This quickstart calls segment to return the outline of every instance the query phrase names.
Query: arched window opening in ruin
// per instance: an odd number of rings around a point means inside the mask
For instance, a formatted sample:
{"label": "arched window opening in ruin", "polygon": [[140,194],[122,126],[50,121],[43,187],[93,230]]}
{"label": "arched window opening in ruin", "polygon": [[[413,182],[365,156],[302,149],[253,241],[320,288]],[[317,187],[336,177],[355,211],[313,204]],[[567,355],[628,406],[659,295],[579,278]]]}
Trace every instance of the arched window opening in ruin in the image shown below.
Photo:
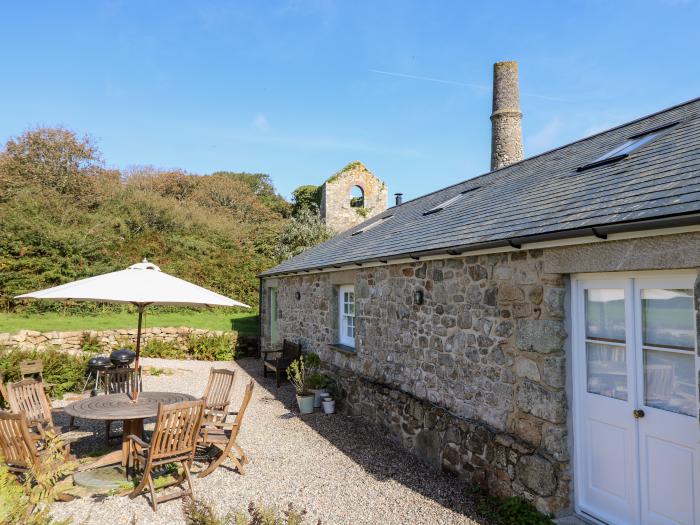
{"label": "arched window opening in ruin", "polygon": [[356,208],[364,208],[364,192],[361,187],[356,185],[351,189],[350,196],[350,206]]}

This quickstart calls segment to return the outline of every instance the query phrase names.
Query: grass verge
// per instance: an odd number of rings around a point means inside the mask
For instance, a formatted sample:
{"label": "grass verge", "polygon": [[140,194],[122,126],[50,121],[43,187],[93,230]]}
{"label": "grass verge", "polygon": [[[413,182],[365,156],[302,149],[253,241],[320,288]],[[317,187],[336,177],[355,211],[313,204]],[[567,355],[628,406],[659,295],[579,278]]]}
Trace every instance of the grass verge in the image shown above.
{"label": "grass verge", "polygon": [[[0,332],[16,332],[20,330],[34,330],[42,332],[61,331],[98,330],[137,328],[137,314],[126,311],[93,315],[79,316],[54,313],[37,314],[28,316],[10,313],[0,313]],[[257,312],[213,309],[209,310],[186,310],[171,312],[160,312],[155,308],[146,311],[145,320],[145,327],[186,326],[196,328],[215,330],[234,330],[240,333],[255,333],[257,329]]]}

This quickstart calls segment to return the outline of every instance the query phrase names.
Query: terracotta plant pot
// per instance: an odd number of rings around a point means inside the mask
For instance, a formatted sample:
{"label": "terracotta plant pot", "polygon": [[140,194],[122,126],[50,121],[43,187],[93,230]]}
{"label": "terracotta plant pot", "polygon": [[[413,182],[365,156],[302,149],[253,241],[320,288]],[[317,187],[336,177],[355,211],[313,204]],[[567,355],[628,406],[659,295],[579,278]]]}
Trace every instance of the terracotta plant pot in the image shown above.
{"label": "terracotta plant pot", "polygon": [[309,414],[313,412],[314,408],[314,395],[301,396],[297,395],[296,397],[299,409],[300,414]]}

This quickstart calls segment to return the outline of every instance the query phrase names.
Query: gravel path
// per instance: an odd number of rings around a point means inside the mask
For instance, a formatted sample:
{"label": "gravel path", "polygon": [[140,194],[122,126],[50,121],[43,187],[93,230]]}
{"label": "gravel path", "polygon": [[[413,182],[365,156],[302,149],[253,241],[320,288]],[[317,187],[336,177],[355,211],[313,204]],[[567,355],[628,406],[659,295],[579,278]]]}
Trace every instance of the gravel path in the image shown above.
{"label": "gravel path", "polygon": [[[356,419],[335,414],[330,416],[317,413],[301,418],[297,415],[293,389],[287,383],[277,390],[272,379],[261,377],[259,360],[245,359],[232,363],[219,363],[154,359],[143,359],[142,364],[177,369],[174,375],[144,376],[144,390],[177,391],[201,396],[211,366],[236,369],[237,375],[232,407],[237,408],[245,384],[251,377],[257,382],[251,404],[246,414],[239,441],[251,460],[245,476],[239,475],[229,462],[206,478],[194,482],[196,498],[207,501],[221,515],[246,507],[252,501],[283,508],[290,504],[307,510],[307,523],[315,525],[318,518],[325,525],[371,525],[469,524],[482,523],[468,517],[472,512],[462,494],[464,486],[452,477],[431,471],[419,461]],[[53,512],[55,519],[71,518],[75,524],[185,524],[180,499],[159,505],[157,513],[153,512],[145,495],[133,499],[115,496],[103,498],[84,498],[68,503],[55,503]],[[99,449],[103,442],[103,423],[82,421],[81,428],[98,430],[98,436],[90,435],[74,445],[73,450],[79,455],[87,450]]]}

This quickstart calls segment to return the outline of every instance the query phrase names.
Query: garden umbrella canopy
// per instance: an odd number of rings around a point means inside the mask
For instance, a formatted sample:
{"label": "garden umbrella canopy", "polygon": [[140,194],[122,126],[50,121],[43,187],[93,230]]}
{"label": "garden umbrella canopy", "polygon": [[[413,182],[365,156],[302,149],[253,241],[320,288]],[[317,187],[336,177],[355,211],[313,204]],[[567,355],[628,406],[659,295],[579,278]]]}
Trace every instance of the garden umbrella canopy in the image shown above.
{"label": "garden umbrella canopy", "polygon": [[124,270],[113,272],[68,283],[59,286],[17,296],[16,299],[38,299],[88,301],[135,304],[139,310],[139,317],[137,341],[137,364],[140,347],[140,336],[143,310],[148,305],[250,307],[245,304],[173,276],[161,271],[159,267],[145,260],[133,265]]}

